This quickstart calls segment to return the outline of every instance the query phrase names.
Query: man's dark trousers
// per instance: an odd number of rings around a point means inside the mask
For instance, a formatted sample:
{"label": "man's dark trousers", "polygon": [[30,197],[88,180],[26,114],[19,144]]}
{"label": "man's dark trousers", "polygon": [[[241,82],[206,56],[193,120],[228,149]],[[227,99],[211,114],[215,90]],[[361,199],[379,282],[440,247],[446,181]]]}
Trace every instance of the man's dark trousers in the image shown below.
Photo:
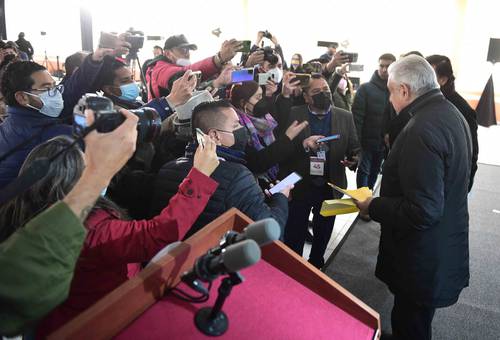
{"label": "man's dark trousers", "polygon": [[285,244],[297,253],[302,256],[303,248],[305,241],[308,225],[309,217],[312,207],[313,215],[313,239],[309,262],[319,269],[324,266],[324,254],[327,246],[330,239],[334,224],[335,216],[329,217],[324,217],[320,215],[321,204],[324,200],[333,198],[332,189],[325,184],[321,186],[311,185],[306,192],[304,197],[297,198],[293,198],[293,191],[292,194],[292,199],[289,205],[289,214],[287,224],[285,228],[284,238]]}

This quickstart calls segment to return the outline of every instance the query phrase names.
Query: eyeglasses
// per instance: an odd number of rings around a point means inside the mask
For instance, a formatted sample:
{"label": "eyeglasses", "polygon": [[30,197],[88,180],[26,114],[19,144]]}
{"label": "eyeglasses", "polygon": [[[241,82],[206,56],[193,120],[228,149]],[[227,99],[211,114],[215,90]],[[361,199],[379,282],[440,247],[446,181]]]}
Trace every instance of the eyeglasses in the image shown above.
{"label": "eyeglasses", "polygon": [[48,96],[51,97],[55,96],[57,92],[60,92],[62,95],[64,91],[64,85],[60,84],[62,85],[58,85],[51,88],[39,89],[32,88],[31,91],[48,92]]}
{"label": "eyeglasses", "polygon": [[189,53],[189,49],[185,47],[177,47],[174,49],[177,49],[181,54],[186,55]]}

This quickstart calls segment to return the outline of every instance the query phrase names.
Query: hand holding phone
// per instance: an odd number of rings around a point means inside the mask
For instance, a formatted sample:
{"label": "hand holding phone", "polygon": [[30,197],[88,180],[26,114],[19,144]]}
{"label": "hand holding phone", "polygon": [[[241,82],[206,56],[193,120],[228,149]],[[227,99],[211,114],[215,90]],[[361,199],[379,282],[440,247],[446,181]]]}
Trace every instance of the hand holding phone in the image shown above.
{"label": "hand holding phone", "polygon": [[295,172],[292,172],[292,173],[270,189],[269,190],[269,191],[272,195],[280,192],[286,188],[286,187],[294,185],[302,179],[302,177]]}
{"label": "hand holding phone", "polygon": [[336,140],[340,139],[340,134],[335,134],[333,135],[319,139],[315,142],[318,143],[322,143],[334,140]]}

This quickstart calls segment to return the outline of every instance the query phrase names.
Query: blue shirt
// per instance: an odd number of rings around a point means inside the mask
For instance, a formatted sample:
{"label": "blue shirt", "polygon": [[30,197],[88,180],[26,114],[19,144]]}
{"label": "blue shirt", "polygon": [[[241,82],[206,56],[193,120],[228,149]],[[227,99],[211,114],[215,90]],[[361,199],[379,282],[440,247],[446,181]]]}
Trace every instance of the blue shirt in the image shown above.
{"label": "blue shirt", "polygon": [[330,109],[325,116],[321,116],[321,118],[314,114],[309,110],[309,119],[308,119],[310,127],[311,133],[311,135],[322,135],[326,137],[330,135],[331,133],[331,109]]}

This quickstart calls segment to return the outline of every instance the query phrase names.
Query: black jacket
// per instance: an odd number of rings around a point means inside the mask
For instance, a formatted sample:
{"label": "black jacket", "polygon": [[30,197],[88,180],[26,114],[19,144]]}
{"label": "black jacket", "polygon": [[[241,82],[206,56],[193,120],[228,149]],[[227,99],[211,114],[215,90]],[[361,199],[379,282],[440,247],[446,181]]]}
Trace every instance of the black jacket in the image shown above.
{"label": "black jacket", "polygon": [[[477,131],[478,130],[477,117],[475,110],[468,104],[466,100],[455,91],[448,93],[444,93],[445,98],[449,100],[459,111],[463,116],[467,122],[471,133],[473,149],[471,165],[471,171],[469,181],[469,186],[468,190],[470,191],[473,185],[474,177],[477,170],[477,162],[479,149]],[[393,145],[400,132],[402,131],[410,119],[411,118],[407,110],[397,115],[395,113],[387,114],[387,117],[391,117],[387,123],[387,128],[386,132],[389,136],[389,141],[390,145]],[[393,106],[389,104],[385,112],[394,112]]]}
{"label": "black jacket", "polygon": [[[330,147],[328,152],[329,168],[328,179],[333,183],[343,188],[347,188],[346,168],[339,162],[346,157],[351,157],[358,154],[360,149],[351,112],[334,107],[332,107],[331,126],[331,134],[340,134],[340,139],[330,143]],[[294,155],[280,164],[279,178],[284,178],[292,172],[297,172],[303,179],[295,185],[292,194],[293,199],[303,197],[308,189],[311,185],[310,166],[309,154],[305,152],[302,143],[303,140],[311,135],[309,124],[294,140],[296,151]],[[305,120],[309,120],[308,105],[293,107],[288,116],[288,125],[296,119],[299,123]],[[338,198],[342,195],[334,192],[334,197]]]}
{"label": "black jacket", "polygon": [[[272,196],[269,205],[265,203],[265,197],[251,172],[243,164],[227,160],[221,160],[220,164],[211,177],[220,184],[209,201],[205,209],[185,237],[191,235],[234,206],[254,220],[258,220],[272,216],[279,224],[283,231],[288,215],[288,199],[283,194],[279,193]],[[172,196],[176,194],[178,186],[187,175],[193,165],[191,157],[183,157],[166,164],[161,168],[156,178],[154,186],[154,192],[152,197],[150,215],[155,216],[164,208]],[[219,157],[221,155],[218,149]]]}
{"label": "black jacket", "polygon": [[435,89],[418,98],[402,111],[409,113],[412,117],[395,142],[384,165],[380,196],[371,202],[369,213],[374,220],[381,223],[381,234],[376,272],[376,276],[386,283],[393,293],[403,295],[420,304],[436,307],[448,306],[456,302],[462,289],[469,284],[468,213],[467,198],[472,150],[471,136],[466,122],[460,113],[442,94],[439,89]]}
{"label": "black jacket", "polygon": [[380,78],[377,71],[375,71],[369,82],[361,85],[357,91],[352,106],[352,111],[359,141],[364,149],[377,148],[383,143],[383,133],[384,111],[389,100],[389,92],[387,86],[387,81]]}
{"label": "black jacket", "polygon": [[19,38],[16,42],[16,43],[21,51],[25,52],[28,56],[31,61],[34,53],[34,50],[30,42],[28,41],[24,38]]}
{"label": "black jacket", "polygon": [[466,100],[462,97],[455,90],[450,94],[444,93],[445,97],[459,110],[467,122],[469,127],[472,139],[472,146],[473,146],[471,170],[469,182],[469,191],[471,190],[473,183],[475,174],[478,168],[477,164],[479,148],[478,141],[478,137],[477,132],[478,128],[476,111],[468,104]]}

